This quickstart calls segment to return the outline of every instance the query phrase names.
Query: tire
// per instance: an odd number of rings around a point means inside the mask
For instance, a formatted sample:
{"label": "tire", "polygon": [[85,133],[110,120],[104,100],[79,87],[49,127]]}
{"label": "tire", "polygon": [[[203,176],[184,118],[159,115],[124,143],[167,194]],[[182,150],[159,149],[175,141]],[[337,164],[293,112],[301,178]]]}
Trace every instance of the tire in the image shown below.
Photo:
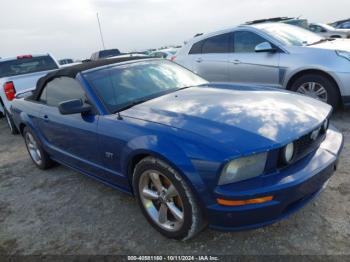
{"label": "tire", "polygon": [[[292,84],[290,90],[308,95],[308,94],[302,92],[300,88],[304,85],[306,85],[309,83],[315,83],[317,87],[322,87],[325,89],[327,97],[325,100],[319,99],[331,105],[334,109],[338,106],[340,98],[340,96],[338,88],[335,82],[328,78],[328,77],[318,74],[306,74],[296,79]],[[311,96],[314,98],[316,97]]]}
{"label": "tire", "polygon": [[[205,226],[202,212],[195,197],[187,184],[177,172],[163,161],[153,157],[146,157],[137,164],[135,168],[132,181],[134,193],[142,212],[150,224],[158,231],[166,237],[179,240],[186,240],[192,238],[202,230]],[[149,181],[148,185],[151,187],[155,185],[150,177],[156,173],[165,191],[161,193],[154,187],[152,192],[158,194],[158,199],[146,199],[143,192],[144,181]],[[172,184],[176,190],[172,190],[176,196],[171,199],[166,197],[167,193],[163,199],[164,192],[170,193],[170,190]],[[173,208],[167,208],[167,206],[171,207],[175,206],[182,216],[183,220],[175,219],[181,217],[173,215],[178,213],[173,211]],[[163,205],[166,208],[165,219],[161,219],[161,210]],[[161,223],[161,220],[167,220],[167,223]],[[156,212],[158,207],[158,215]]]}
{"label": "tire", "polygon": [[14,135],[19,134],[19,132],[13,121],[12,117],[11,116],[8,112],[9,111],[5,110],[5,118],[7,123],[10,130],[10,133]]}
{"label": "tire", "polygon": [[[27,127],[25,127],[23,131],[23,135],[25,142],[27,150],[32,160],[36,166],[40,169],[44,170],[49,168],[53,166],[55,164],[54,163],[50,158],[46,151],[44,150],[40,141],[34,133]],[[39,159],[35,157],[35,153],[41,158]],[[35,152],[31,151],[33,150],[37,152]],[[29,143],[31,142],[32,144]]]}

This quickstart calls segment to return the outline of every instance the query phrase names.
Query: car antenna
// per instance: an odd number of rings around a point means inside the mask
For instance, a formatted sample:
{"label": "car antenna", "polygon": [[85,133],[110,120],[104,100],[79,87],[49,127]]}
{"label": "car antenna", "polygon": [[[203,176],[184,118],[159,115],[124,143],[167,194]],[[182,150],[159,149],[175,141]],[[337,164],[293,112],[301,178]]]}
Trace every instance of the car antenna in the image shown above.
{"label": "car antenna", "polygon": [[122,115],[121,117],[120,112],[117,112],[118,117],[116,118],[119,120],[123,120]]}

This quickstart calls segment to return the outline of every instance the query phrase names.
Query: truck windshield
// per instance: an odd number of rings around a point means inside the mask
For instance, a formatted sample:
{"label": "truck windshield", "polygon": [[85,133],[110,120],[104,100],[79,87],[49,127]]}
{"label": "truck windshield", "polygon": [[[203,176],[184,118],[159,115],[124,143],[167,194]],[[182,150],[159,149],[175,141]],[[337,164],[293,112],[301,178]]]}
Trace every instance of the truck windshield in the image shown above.
{"label": "truck windshield", "polygon": [[32,73],[50,70],[57,69],[58,69],[58,66],[50,56],[40,56],[36,57],[28,57],[11,60],[0,62],[0,78],[19,75]]}
{"label": "truck windshield", "polygon": [[206,84],[207,81],[188,70],[174,63],[166,61],[145,61],[122,65],[118,65],[102,69],[99,69],[85,73],[84,76],[96,92],[110,112],[115,112],[120,111],[135,105],[168,93],[176,91],[184,88]]}

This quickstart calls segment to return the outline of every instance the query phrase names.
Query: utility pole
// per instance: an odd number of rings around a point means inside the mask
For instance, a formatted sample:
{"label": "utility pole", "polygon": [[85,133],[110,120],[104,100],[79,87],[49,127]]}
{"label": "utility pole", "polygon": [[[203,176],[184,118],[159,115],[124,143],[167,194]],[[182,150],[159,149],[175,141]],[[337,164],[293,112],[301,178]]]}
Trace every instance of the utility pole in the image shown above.
{"label": "utility pole", "polygon": [[102,32],[101,27],[101,26],[98,13],[96,13],[98,23],[100,35],[103,48],[103,49],[107,49],[105,47],[105,45]]}

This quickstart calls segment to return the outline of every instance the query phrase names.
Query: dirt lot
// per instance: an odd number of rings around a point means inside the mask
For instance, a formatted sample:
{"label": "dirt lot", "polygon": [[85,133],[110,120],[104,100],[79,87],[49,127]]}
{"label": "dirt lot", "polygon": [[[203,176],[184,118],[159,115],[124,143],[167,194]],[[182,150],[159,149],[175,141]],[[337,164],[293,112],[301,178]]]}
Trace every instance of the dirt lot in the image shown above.
{"label": "dirt lot", "polygon": [[256,230],[234,233],[224,233],[207,230],[194,239],[188,242],[171,241],[164,238],[151,228],[141,214],[135,201],[130,197],[64,167],[59,166],[45,172],[37,169],[31,161],[27,153],[21,136],[13,136],[9,134],[4,119],[0,120],[0,254],[160,254],[303,254],[350,254],[350,141],[350,110],[337,112],[332,121],[344,134],[346,141],[339,169],[323,193],[312,203],[286,220],[270,226]]}

